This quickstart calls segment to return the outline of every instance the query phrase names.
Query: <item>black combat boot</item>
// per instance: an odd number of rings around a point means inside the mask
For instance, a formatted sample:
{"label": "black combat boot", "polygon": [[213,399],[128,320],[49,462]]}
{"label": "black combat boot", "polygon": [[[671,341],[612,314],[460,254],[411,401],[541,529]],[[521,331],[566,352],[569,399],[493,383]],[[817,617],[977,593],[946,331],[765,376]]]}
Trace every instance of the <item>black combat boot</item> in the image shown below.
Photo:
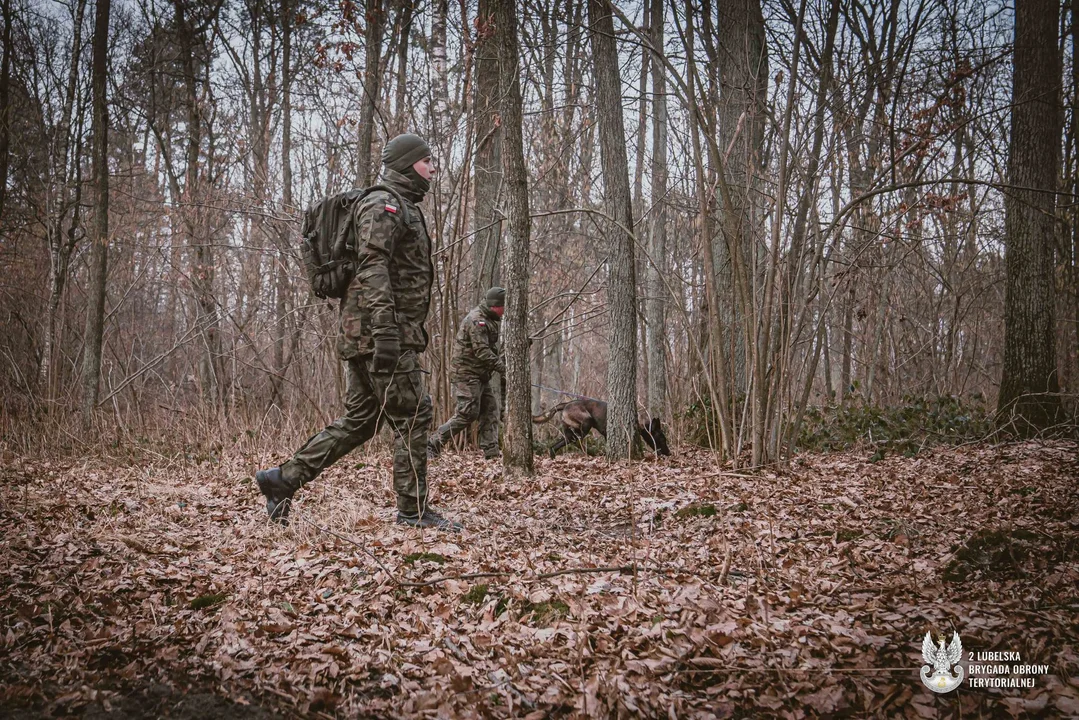
{"label": "black combat boot", "polygon": [[273,521],[283,525],[288,525],[288,517],[292,498],[297,490],[291,486],[284,480],[280,466],[264,470],[256,471],[255,478],[260,490],[265,497],[268,516]]}
{"label": "black combat boot", "polygon": [[427,508],[421,513],[406,514],[399,511],[396,520],[397,524],[401,524],[421,528],[431,528],[459,532],[463,530],[463,525],[455,521],[447,519],[431,508]]}

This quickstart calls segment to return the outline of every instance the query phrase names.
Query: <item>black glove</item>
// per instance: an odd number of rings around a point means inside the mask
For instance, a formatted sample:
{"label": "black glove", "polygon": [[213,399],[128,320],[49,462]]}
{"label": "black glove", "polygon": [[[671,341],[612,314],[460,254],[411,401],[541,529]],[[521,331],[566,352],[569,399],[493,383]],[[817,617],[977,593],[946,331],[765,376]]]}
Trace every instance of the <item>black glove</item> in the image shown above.
{"label": "black glove", "polygon": [[389,337],[376,337],[374,340],[374,353],[372,359],[372,371],[379,373],[389,373],[395,370],[401,354],[400,340],[396,337],[391,336]]}

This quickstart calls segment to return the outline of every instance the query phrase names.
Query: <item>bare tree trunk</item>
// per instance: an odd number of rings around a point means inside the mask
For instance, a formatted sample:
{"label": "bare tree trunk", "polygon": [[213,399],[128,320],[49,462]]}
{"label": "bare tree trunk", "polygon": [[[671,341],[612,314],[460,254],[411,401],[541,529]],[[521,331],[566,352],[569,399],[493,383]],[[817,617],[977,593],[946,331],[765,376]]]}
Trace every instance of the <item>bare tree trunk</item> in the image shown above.
{"label": "bare tree trunk", "polygon": [[[806,0],[802,0],[795,29],[786,107],[783,115],[780,144],[776,202],[772,217],[769,257],[765,264],[764,297],[763,307],[754,313],[757,317],[755,324],[756,334],[752,350],[754,364],[753,381],[753,426],[752,461],[755,466],[777,458],[782,416],[775,404],[784,363],[781,356],[777,354],[772,335],[775,295],[780,261],[782,226],[790,184],[791,142],[791,125],[795,102],[802,31]],[[760,41],[763,63],[763,23],[762,19]],[[758,98],[757,102],[763,103],[765,98]],[[766,78],[763,82],[766,89]]]}
{"label": "bare tree trunk", "polygon": [[[754,253],[756,228],[760,214],[753,196],[764,166],[765,108],[767,100],[768,65],[765,29],[760,0],[722,0],[718,5],[717,29],[720,37],[729,40],[720,47],[712,64],[718,66],[720,89],[719,114],[719,135],[721,150],[727,154],[725,168],[735,217],[720,225],[728,230],[726,243],[720,243],[720,294],[734,298],[735,273],[747,273],[750,287],[756,287]],[[744,393],[749,398],[748,376],[751,335],[746,329],[754,309],[735,301],[730,304],[731,311],[725,319],[731,333],[731,363],[737,395]]]}
{"label": "bare tree trunk", "polygon": [[[535,365],[533,377],[536,381],[531,388],[531,411],[534,415],[538,415],[543,412],[542,403],[542,388],[538,386],[547,384],[549,382],[545,375],[545,367],[546,361],[545,342],[542,338],[531,348],[535,356]],[[542,315],[541,319],[537,320],[537,325],[543,326]]]}
{"label": "bare tree trunk", "polygon": [[[261,249],[272,258],[277,247],[279,233],[269,218],[270,196],[271,114],[278,95],[277,48],[276,22],[269,9],[261,3],[248,4],[246,13],[250,23],[249,35],[252,59],[243,77],[249,81],[247,96],[249,111],[248,127],[250,154],[249,174],[246,179],[250,195],[256,209],[249,219],[250,244]],[[242,302],[235,316],[241,330],[263,312],[264,298],[272,294],[276,284],[276,273],[267,275],[263,268],[263,257],[261,252],[243,259],[243,275],[240,288]],[[279,384],[275,369],[270,371],[271,395],[276,398]],[[234,381],[229,384],[227,389],[233,397],[238,384]],[[244,348],[234,346],[232,352],[234,364],[238,353]],[[268,28],[270,32],[269,47],[266,47],[264,32]],[[274,353],[276,354],[278,332],[274,331]],[[260,358],[257,363],[265,369],[266,365]],[[249,349],[258,352],[253,343]],[[268,68],[263,67],[268,60]]]}
{"label": "bare tree trunk", "polygon": [[507,184],[507,213],[509,232],[507,247],[507,301],[504,335],[507,385],[503,456],[505,477],[533,476],[534,472],[532,449],[532,427],[530,407],[530,374],[528,328],[529,280],[531,272],[529,250],[531,221],[529,216],[528,177],[524,157],[522,103],[518,49],[518,38],[515,9],[511,3],[496,2],[496,34],[498,38],[498,56],[501,67],[501,112],[504,148],[503,167]]}
{"label": "bare tree trunk", "polygon": [[11,34],[13,18],[11,4],[12,0],[3,0],[2,12],[3,18],[2,57],[0,61],[0,217],[3,217],[5,204],[10,152],[10,105],[9,92],[13,46]]}
{"label": "bare tree trunk", "polygon": [[[644,160],[647,144],[646,133],[648,108],[647,97],[647,82],[649,74],[650,54],[646,48],[642,48],[641,67],[638,90],[639,98],[638,105],[637,138],[632,200],[632,206],[635,217],[639,217],[644,213],[643,202],[643,190]],[[650,4],[646,4],[644,9],[645,13],[643,31],[649,33],[649,17],[651,10]]]}
{"label": "bare tree trunk", "polygon": [[[438,0],[434,4],[435,14],[433,19],[431,43],[433,60],[432,64],[433,80],[432,94],[434,100],[431,121],[432,143],[440,157],[447,158],[451,157],[449,102],[449,88],[447,54],[447,28],[449,17],[448,0]],[[445,229],[449,211],[448,182],[444,177],[436,180],[428,199],[434,210],[433,215],[436,233],[440,239],[446,240]]]}
{"label": "bare tree trunk", "polygon": [[[1074,395],[1079,382],[1079,282],[1079,210],[1074,201],[1060,203],[1058,210],[1062,225],[1059,240],[1060,293],[1059,306],[1063,319],[1060,329],[1058,352],[1059,383],[1064,399]],[[1079,103],[1079,7],[1072,1],[1069,15],[1061,18],[1065,31],[1061,40],[1063,58],[1070,30],[1071,50],[1071,71],[1064,95],[1064,105],[1072,110],[1065,115],[1063,159],[1061,191],[1075,197],[1079,192],[1079,113],[1075,108]],[[1065,412],[1073,412],[1076,407],[1075,400],[1065,401]]]}
{"label": "bare tree trunk", "polygon": [[394,135],[406,132],[411,121],[405,109],[406,99],[407,70],[409,49],[409,40],[414,11],[414,0],[401,0],[401,4],[398,14],[398,32],[397,63],[395,97],[395,126]]}
{"label": "bare tree trunk", "polygon": [[[76,179],[74,201],[69,204],[69,168],[73,165],[77,176],[82,165],[70,162],[71,141],[71,127],[77,88],[82,38],[82,28],[86,2],[79,0],[74,9],[72,50],[61,120],[57,131],[56,152],[52,160],[52,202],[47,201],[48,245],[50,258],[49,290],[46,308],[46,323],[38,375],[46,398],[53,396],[53,366],[58,319],[57,315],[67,278],[70,257],[79,238],[78,224],[80,187]],[[65,228],[67,213],[73,207],[72,223]]]}
{"label": "bare tree trunk", "polygon": [[[292,143],[291,123],[292,47],[292,6],[290,0],[283,0],[281,11],[282,35],[282,71],[281,76],[282,98],[281,114],[282,132],[281,150],[282,204],[284,212],[289,213],[293,211],[292,165],[291,161]],[[288,269],[291,224],[286,221],[281,223],[276,267],[275,294],[275,319],[276,329],[273,360],[275,374],[272,384],[272,402],[276,402],[280,395],[280,390],[286,368],[285,351],[287,332],[288,299],[290,288]]]}
{"label": "bare tree trunk", "polygon": [[853,316],[856,299],[856,289],[854,277],[848,274],[843,281],[848,285],[845,302],[843,307],[842,348],[840,392],[840,404],[846,404],[852,391]]}
{"label": "bare tree trunk", "polygon": [[610,0],[589,0],[588,11],[595,74],[596,100],[604,181],[604,204],[614,222],[607,222],[610,252],[607,291],[610,320],[609,333],[607,453],[610,460],[631,458],[637,454],[636,411],[636,291],[633,228],[626,142],[621,101],[621,82]]}
{"label": "bare tree trunk", "polygon": [[[657,57],[651,68],[653,96],[651,183],[652,189],[652,219],[650,237],[651,262],[647,272],[646,331],[648,412],[650,417],[662,417],[664,409],[667,389],[666,346],[667,342],[666,313],[667,290],[662,280],[667,270],[667,249],[666,244],[668,160],[667,148],[668,136],[665,70]],[[665,7],[663,0],[651,0],[650,34],[652,47],[659,53],[664,49],[664,29]]]}
{"label": "bare tree trunk", "polygon": [[[825,406],[834,404],[835,398],[833,375],[827,316],[820,319],[821,325],[821,339],[824,367]],[[826,316],[829,310],[829,306],[825,301],[827,287],[826,283],[827,261],[826,258],[822,263],[819,278],[819,288],[818,293],[821,299],[819,305],[821,314]]]}
{"label": "bare tree trunk", "polygon": [[[844,309],[842,374],[842,397],[845,404],[854,391],[855,374],[854,361],[854,318],[858,302],[859,268],[854,264],[844,276],[843,281],[848,285],[846,303]],[[864,112],[857,110],[844,119],[848,123],[844,129],[849,181],[851,195],[856,197],[868,192],[871,179],[870,172],[862,162],[859,154],[861,143],[865,141],[860,130],[850,130],[850,123],[859,122],[856,118],[861,118]],[[872,229],[875,225],[875,214],[871,205],[874,199],[869,199],[853,211],[850,236],[845,236],[846,253],[851,257],[857,257],[863,248],[870,242],[873,235]],[[858,357],[860,365],[864,368],[867,361],[864,341]],[[870,164],[875,157],[870,149]],[[868,112],[867,104],[861,110]],[[859,319],[866,316],[860,311]]]}
{"label": "bare tree trunk", "polygon": [[96,194],[95,221],[91,249],[91,261],[82,373],[83,377],[83,426],[90,426],[99,395],[101,359],[108,256],[109,171],[108,166],[108,112],[106,91],[108,54],[110,0],[97,0],[93,46],[92,67],[94,142],[92,163]]}
{"label": "bare tree trunk", "polygon": [[[645,168],[645,157],[648,146],[647,128],[648,112],[648,83],[651,54],[643,45],[641,51],[641,63],[638,87],[638,106],[635,155],[631,202],[632,217],[642,218],[646,212],[643,196],[643,184]],[[636,316],[637,327],[634,338],[642,338],[647,346],[648,329],[647,325],[646,308],[648,300],[648,279],[650,275],[647,227],[643,224],[636,229],[637,237],[633,240],[640,243],[640,252],[635,254],[635,278],[644,276],[644,298],[637,298],[640,304]],[[646,347],[641,360],[643,367],[637,373],[643,372],[645,384],[644,390],[647,401],[647,379],[650,375],[648,364],[649,358]],[[644,19],[641,31],[647,35],[649,31],[650,4],[646,2],[644,6]]]}
{"label": "bare tree trunk", "polygon": [[474,110],[476,119],[476,150],[474,172],[475,213],[474,218],[476,236],[473,244],[474,300],[478,302],[487,288],[499,284],[499,253],[502,221],[496,208],[502,185],[503,162],[502,157],[502,131],[499,124],[499,82],[500,72],[497,47],[492,38],[495,23],[494,13],[501,4],[498,0],[480,0],[477,19],[476,74]]}
{"label": "bare tree trunk", "polygon": [[374,120],[380,92],[380,65],[382,42],[385,19],[384,0],[366,0],[365,61],[363,93],[358,131],[358,145],[356,179],[357,186],[364,187],[371,185],[375,174],[372,159],[372,148],[374,137]]}
{"label": "bare tree trunk", "polygon": [[[824,273],[824,244],[820,239],[812,246],[807,241],[809,219],[820,199],[820,162],[824,138],[825,112],[832,73],[832,58],[839,13],[839,0],[832,0],[825,28],[824,46],[815,68],[819,77],[813,120],[813,144],[809,154],[796,212],[786,272],[778,289],[781,293],[777,313],[778,317],[775,350],[778,354],[772,374],[773,380],[767,413],[769,418],[775,418],[776,442],[773,457],[780,460],[784,447],[788,450],[793,446],[794,438],[783,434],[796,432],[811,390],[820,353],[826,349],[827,333],[822,315],[828,308],[823,304],[823,296],[818,296],[817,311],[813,307],[814,289],[821,284],[815,273]],[[797,354],[794,349],[802,340],[805,329],[812,326],[815,316],[817,321],[815,348],[800,396],[795,396]],[[799,27],[804,19],[804,5],[796,22]],[[825,354],[825,368],[826,374],[831,362]]]}
{"label": "bare tree trunk", "polygon": [[220,369],[221,344],[217,303],[213,293],[213,285],[216,270],[204,209],[199,207],[201,178],[200,158],[203,133],[195,59],[196,31],[187,17],[185,0],[173,0],[177,21],[180,44],[180,62],[184,85],[184,101],[186,116],[185,180],[181,198],[185,205],[182,213],[189,245],[194,251],[194,261],[191,274],[196,310],[196,321],[203,338],[200,366],[200,379],[204,400],[215,405],[220,401],[223,384]]}
{"label": "bare tree trunk", "polygon": [[433,93],[434,97],[434,114],[433,121],[436,137],[443,139],[447,131],[448,99],[447,60],[447,42],[448,0],[434,0],[434,15],[432,25],[432,49],[434,81]]}
{"label": "bare tree trunk", "polygon": [[[727,358],[723,342],[725,331],[721,307],[730,306],[720,295],[716,255],[716,245],[713,241],[714,229],[711,197],[708,190],[711,186],[705,164],[701,136],[709,131],[697,104],[696,64],[694,60],[694,34],[691,18],[687,17],[686,28],[682,39],[687,52],[688,76],[685,91],[690,118],[690,133],[696,182],[695,186],[698,209],[696,220],[698,238],[704,262],[705,311],[700,316],[702,334],[701,346],[706,350],[707,358],[701,357],[703,378],[710,394],[710,414],[705,423],[710,445],[714,448],[737,455],[729,387],[729,376]],[[719,187],[723,188],[723,178],[719,175],[716,179]],[[727,225],[733,218],[727,216]]]}
{"label": "bare tree trunk", "polygon": [[[1069,189],[1072,194],[1070,213],[1068,252],[1068,285],[1072,303],[1071,346],[1066,348],[1066,352],[1070,355],[1072,364],[1079,362],[1079,208],[1074,201],[1075,196],[1079,196],[1079,111],[1075,110],[1079,103],[1079,5],[1074,1],[1071,6],[1072,52],[1071,62],[1072,74],[1072,87],[1071,91],[1072,107],[1069,126],[1070,150],[1067,155],[1069,166],[1069,171],[1066,176],[1070,179]],[[1074,381],[1067,391],[1074,393],[1076,388]]]}
{"label": "bare tree trunk", "polygon": [[1009,152],[1009,182],[1013,188],[1005,195],[1006,277],[1004,360],[998,403],[998,424],[1011,427],[1023,437],[1058,423],[1061,413],[1056,364],[1054,309],[1055,298],[1054,255],[1056,244],[1055,207],[1062,127],[1061,86],[1061,61],[1059,45],[1046,39],[1057,37],[1060,6],[1058,0],[1018,0],[1016,4],[1011,142]]}

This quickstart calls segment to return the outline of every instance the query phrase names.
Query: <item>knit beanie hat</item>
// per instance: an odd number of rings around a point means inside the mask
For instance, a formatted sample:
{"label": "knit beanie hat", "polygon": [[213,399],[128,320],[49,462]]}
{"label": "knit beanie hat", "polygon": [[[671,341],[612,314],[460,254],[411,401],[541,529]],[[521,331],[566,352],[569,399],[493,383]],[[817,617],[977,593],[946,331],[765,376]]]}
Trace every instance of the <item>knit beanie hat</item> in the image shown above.
{"label": "knit beanie hat", "polygon": [[486,304],[490,307],[505,307],[506,289],[496,286],[488,290],[485,297]]}
{"label": "knit beanie hat", "polygon": [[403,173],[410,169],[414,163],[432,155],[429,145],[416,134],[406,133],[397,136],[388,141],[384,147],[382,154],[382,164],[389,168]]}

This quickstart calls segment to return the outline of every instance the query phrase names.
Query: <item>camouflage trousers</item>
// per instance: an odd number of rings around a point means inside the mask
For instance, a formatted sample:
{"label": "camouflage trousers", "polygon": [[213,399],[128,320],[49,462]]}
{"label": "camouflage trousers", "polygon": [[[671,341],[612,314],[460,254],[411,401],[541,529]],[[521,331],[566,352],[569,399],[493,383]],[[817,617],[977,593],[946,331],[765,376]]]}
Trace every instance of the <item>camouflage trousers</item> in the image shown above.
{"label": "camouflage trousers", "polygon": [[454,415],[431,436],[429,444],[437,452],[454,437],[464,431],[475,421],[479,420],[478,444],[488,458],[499,454],[499,405],[489,380],[485,381],[477,378],[453,382],[456,405]]}
{"label": "camouflage trousers", "polygon": [[340,458],[375,435],[382,426],[387,425],[392,429],[395,440],[393,483],[399,512],[413,515],[427,504],[427,472],[426,442],[433,415],[432,404],[414,351],[406,351],[402,355],[395,373],[372,373],[365,358],[353,358],[348,361],[348,385],[344,416],[309,439],[281,469],[284,480],[296,489],[309,482]]}

